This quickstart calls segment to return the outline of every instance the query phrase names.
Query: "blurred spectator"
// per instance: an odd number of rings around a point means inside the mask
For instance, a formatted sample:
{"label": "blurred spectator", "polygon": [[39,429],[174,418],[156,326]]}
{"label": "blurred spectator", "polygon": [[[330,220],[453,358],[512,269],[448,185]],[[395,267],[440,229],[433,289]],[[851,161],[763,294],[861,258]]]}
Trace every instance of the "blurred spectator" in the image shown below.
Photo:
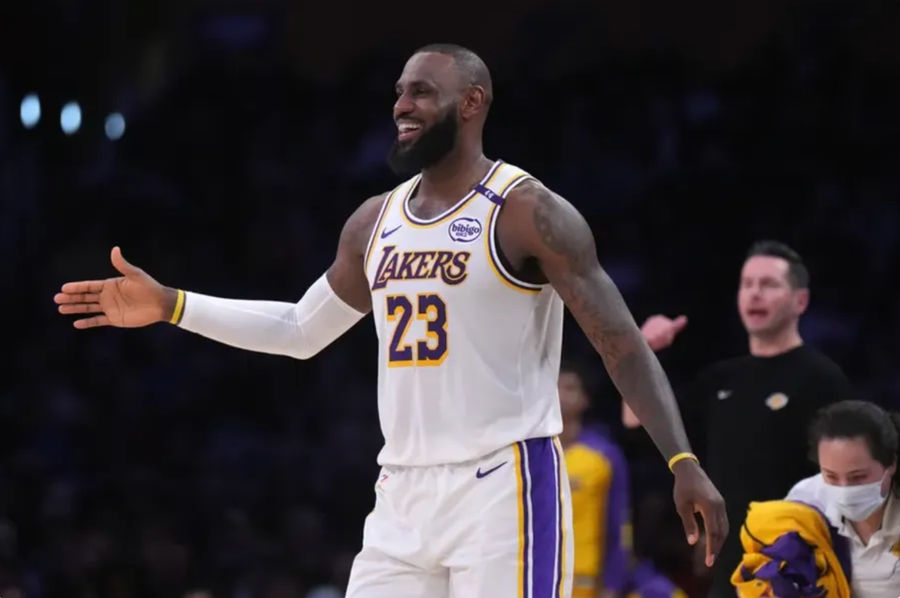
{"label": "blurred spectator", "polygon": [[574,569],[573,598],[623,598],[627,595],[633,598],[682,598],[686,595],[657,571],[649,561],[637,562],[632,549],[631,513],[628,469],[622,452],[608,432],[601,426],[584,422],[584,414],[590,403],[583,376],[573,363],[562,363],[558,384],[564,428],[560,439],[563,446],[571,486],[574,537]]}
{"label": "blurred spectator", "polygon": [[[852,396],[850,385],[840,368],[826,356],[803,342],[799,332],[799,319],[808,308],[810,293],[810,277],[802,258],[793,250],[779,241],[759,241],[750,248],[741,271],[738,295],[738,310],[748,335],[750,355],[717,362],[700,373],[697,391],[685,409],[693,415],[694,433],[692,438],[705,456],[712,479],[721,489],[732,525],[741,520],[750,501],[780,498],[810,467],[803,455],[804,439],[796,430],[805,430],[818,407]],[[740,558],[739,528],[733,527],[713,571],[711,596],[725,598],[735,593],[730,581],[731,573]],[[636,421],[633,415],[626,414],[628,423]]]}
{"label": "blurred spectator", "polygon": [[755,595],[786,596],[793,588],[809,594],[816,586],[828,591],[828,596],[852,596],[856,598],[892,598],[900,587],[900,505],[900,476],[897,471],[900,452],[900,414],[890,414],[871,402],[850,400],[836,403],[820,410],[810,427],[810,452],[819,466],[821,473],[799,481],[790,491],[784,501],[765,501],[752,504],[746,518],[746,531],[742,536],[745,557],[732,576],[733,584]]}

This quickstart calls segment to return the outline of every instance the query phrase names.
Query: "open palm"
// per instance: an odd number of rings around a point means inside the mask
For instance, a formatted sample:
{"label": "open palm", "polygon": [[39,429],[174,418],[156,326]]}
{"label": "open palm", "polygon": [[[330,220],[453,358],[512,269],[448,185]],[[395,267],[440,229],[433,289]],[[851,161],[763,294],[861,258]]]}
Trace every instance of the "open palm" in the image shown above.
{"label": "open palm", "polygon": [[91,280],[65,283],[54,297],[54,301],[59,305],[58,309],[61,314],[97,314],[75,320],[74,324],[75,328],[84,329],[100,326],[137,327],[147,326],[165,319],[166,289],[145,272],[126,261],[119,247],[113,247],[111,254],[111,263],[123,276],[101,280]]}

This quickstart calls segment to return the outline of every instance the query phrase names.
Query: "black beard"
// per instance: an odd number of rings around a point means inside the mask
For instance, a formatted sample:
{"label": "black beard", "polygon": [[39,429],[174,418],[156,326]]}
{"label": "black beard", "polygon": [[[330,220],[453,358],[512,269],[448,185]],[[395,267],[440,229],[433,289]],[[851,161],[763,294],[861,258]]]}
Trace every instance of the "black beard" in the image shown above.
{"label": "black beard", "polygon": [[455,107],[452,107],[444,117],[427,130],[422,131],[418,139],[406,143],[402,143],[395,139],[387,158],[388,165],[395,174],[403,176],[411,176],[438,162],[454,149],[458,131],[458,122]]}

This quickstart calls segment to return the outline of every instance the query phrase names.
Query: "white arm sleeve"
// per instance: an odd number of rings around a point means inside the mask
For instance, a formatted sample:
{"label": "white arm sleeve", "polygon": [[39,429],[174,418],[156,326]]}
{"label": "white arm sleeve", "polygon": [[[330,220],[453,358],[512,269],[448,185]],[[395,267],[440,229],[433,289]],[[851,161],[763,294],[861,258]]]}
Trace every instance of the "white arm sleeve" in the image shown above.
{"label": "white arm sleeve", "polygon": [[312,357],[348,330],[365,315],[348,305],[336,295],[323,274],[307,291],[297,304],[283,302],[224,299],[191,292],[185,292],[184,314],[178,326],[182,328],[228,345],[248,350],[305,359]]}

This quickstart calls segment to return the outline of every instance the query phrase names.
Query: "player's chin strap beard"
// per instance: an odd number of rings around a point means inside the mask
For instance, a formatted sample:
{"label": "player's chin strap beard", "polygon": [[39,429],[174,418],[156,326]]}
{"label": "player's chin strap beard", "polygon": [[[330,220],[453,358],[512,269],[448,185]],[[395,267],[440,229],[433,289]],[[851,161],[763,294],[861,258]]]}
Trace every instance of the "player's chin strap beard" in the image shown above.
{"label": "player's chin strap beard", "polygon": [[394,173],[403,176],[409,176],[417,174],[426,168],[437,163],[454,149],[456,144],[458,131],[458,122],[455,109],[450,109],[447,114],[428,129],[423,129],[418,139],[412,141],[410,145],[404,148],[396,138],[390,150],[387,160],[389,166]]}

